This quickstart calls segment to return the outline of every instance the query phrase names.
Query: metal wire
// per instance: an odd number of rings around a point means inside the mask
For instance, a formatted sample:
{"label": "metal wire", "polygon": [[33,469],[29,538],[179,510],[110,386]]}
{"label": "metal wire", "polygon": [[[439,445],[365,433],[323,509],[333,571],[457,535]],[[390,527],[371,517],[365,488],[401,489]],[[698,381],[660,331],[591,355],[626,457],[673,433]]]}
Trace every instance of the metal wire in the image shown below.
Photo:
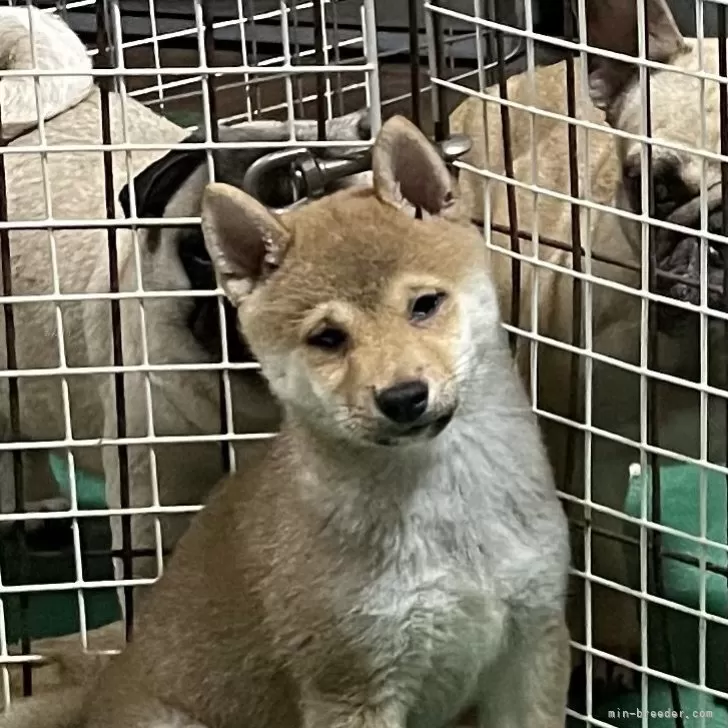
{"label": "metal wire", "polygon": [[[327,117],[326,98],[326,77],[322,72],[315,75],[317,101],[316,99],[316,107],[317,135],[320,142],[326,139],[326,121]],[[324,37],[324,27],[323,23],[324,19],[324,6],[322,0],[314,0],[314,34],[315,64],[321,66],[325,65],[324,48],[325,44]]]}
{"label": "metal wire", "polygon": [[[719,3],[716,7],[717,16],[718,44],[718,67],[719,75],[728,81],[728,56],[726,48],[726,40],[728,33],[728,25],[725,5]],[[720,141],[720,151],[722,155],[728,155],[728,87],[725,82],[719,85]],[[721,195],[722,201],[721,232],[728,240],[728,165],[724,160],[721,164]],[[728,245],[724,244],[719,248],[723,261],[724,274],[722,279],[724,305],[728,305]],[[723,685],[728,688],[728,661],[724,661],[723,670]],[[726,436],[725,452],[728,452],[728,408],[726,408],[725,438]],[[724,340],[728,343],[728,322],[724,322],[723,329]],[[728,544],[728,514],[727,512],[725,537]],[[727,362],[725,372],[728,382],[728,364]],[[728,475],[725,480],[728,493]],[[725,587],[728,591],[728,580]]]}
{"label": "metal wire", "polygon": [[[668,281],[680,281],[685,286],[725,295],[728,285],[692,280],[656,268],[653,239],[657,231],[672,228],[654,217],[654,195],[651,189],[640,215],[591,200],[584,189],[579,189],[576,160],[585,161],[585,149],[576,147],[576,131],[604,133],[605,127],[585,119],[567,120],[563,113],[539,108],[539,102],[519,96],[517,101],[505,98],[497,78],[494,89],[472,91],[464,77],[454,78],[441,75],[431,81],[443,91],[482,100],[483,104],[498,104],[499,108],[507,107],[543,120],[545,129],[556,128],[555,122],[567,123],[567,142],[564,146],[564,168],[570,166],[565,189],[549,189],[547,184],[532,184],[524,177],[511,179],[504,153],[503,170],[487,166],[483,170],[465,162],[455,165],[481,177],[484,183],[493,182],[506,185],[506,189],[520,190],[568,204],[571,212],[572,239],[559,240],[543,235],[541,230],[515,229],[515,235],[521,240],[537,239],[537,246],[571,252],[571,267],[566,267],[563,257],[529,256],[514,251],[512,245],[501,253],[532,266],[534,279],[543,270],[553,274],[571,276],[574,291],[572,332],[577,336],[569,342],[558,341],[546,332],[530,331],[527,325],[516,323],[505,326],[513,338],[520,337],[535,344],[545,344],[569,353],[571,362],[583,359],[589,365],[598,363],[632,372],[643,379],[646,401],[643,410],[649,427],[644,437],[637,441],[592,425],[588,418],[586,424],[575,419],[578,408],[568,404],[569,417],[561,417],[537,407],[537,415],[568,427],[572,432],[605,439],[641,450],[652,467],[652,506],[649,521],[642,519],[630,520],[625,513],[602,508],[588,499],[566,499],[639,527],[649,535],[644,554],[649,573],[649,584],[638,591],[616,589],[649,605],[652,618],[651,635],[657,638],[655,655],[669,674],[682,667],[673,653],[674,647],[668,640],[665,607],[682,612],[681,605],[669,601],[674,597],[667,597],[664,561],[668,559],[683,563],[688,561],[702,572],[725,575],[726,568],[712,561],[707,554],[699,558],[687,557],[665,547],[662,538],[667,533],[660,523],[668,507],[659,499],[664,489],[659,466],[663,459],[693,464],[706,472],[726,473],[726,468],[709,460],[707,454],[684,456],[662,447],[658,424],[660,410],[657,387],[662,383],[675,384],[710,398],[717,397],[724,401],[727,395],[721,388],[703,381],[699,384],[663,373],[657,343],[655,320],[656,309],[669,305],[682,312],[726,323],[724,308],[713,308],[706,303],[699,306],[686,305],[656,293]],[[581,285],[594,285],[636,296],[645,302],[645,309],[649,315],[642,344],[647,352],[647,359],[638,365],[628,364],[594,350],[591,344],[584,345],[578,338],[582,318],[586,312],[577,292]],[[631,260],[621,260],[588,248],[588,230],[579,230],[579,216],[580,212],[605,213],[646,226],[649,245],[645,244],[646,258],[642,263]],[[425,7],[446,20],[468,22],[477,31],[511,33],[532,42],[548,43],[551,39],[531,30],[519,31],[498,15],[482,16],[475,12],[471,15],[443,7],[441,3],[427,3]],[[717,75],[713,67],[682,68],[619,54],[596,50],[593,54],[620,61],[630,61],[646,75],[665,70],[682,75],[683,80],[716,81],[726,73],[719,67]],[[719,162],[724,175],[728,149],[722,131],[720,152],[705,144],[697,148],[669,139],[659,139],[659,145],[665,150],[673,149],[678,155],[689,154],[698,161]],[[636,142],[645,143],[648,158],[643,168],[644,179],[651,180],[652,127],[650,109],[649,87],[642,103],[648,110],[645,127],[638,134],[610,128],[617,144]],[[641,291],[612,281],[609,272],[603,273],[604,278],[596,278],[581,262],[582,256],[614,267],[614,279],[621,280],[618,269],[631,271],[645,278],[648,285]],[[584,41],[574,42],[569,14],[571,9],[569,2],[564,9],[566,17],[565,39],[557,39],[552,45],[563,50],[592,52],[592,48]],[[574,116],[573,84],[575,80],[572,61],[567,59],[564,64],[566,79],[566,104],[568,117]],[[722,251],[724,247],[724,231],[705,230],[705,240]],[[635,539],[620,534],[610,533],[589,523],[588,527],[596,534],[635,545]],[[705,687],[668,679],[674,710],[679,711],[681,706],[677,686],[687,684],[694,687]],[[492,231],[510,236],[514,234],[513,225],[485,220]],[[646,676],[655,676],[655,661],[651,659],[649,663],[629,666]],[[577,575],[592,583],[600,583],[612,589],[614,585],[594,577],[588,572]],[[695,614],[704,622],[712,621],[712,616],[703,605]],[[570,402],[574,402],[575,379],[573,367],[571,371]],[[725,56],[725,44],[719,27],[717,47],[721,46],[720,54]],[[722,544],[704,537],[705,544],[723,551]],[[646,45],[645,24],[640,26],[640,44]],[[696,230],[674,231],[675,234],[695,236]],[[590,655],[603,657],[590,646],[586,650]],[[586,721],[598,725],[590,711]],[[725,80],[721,84],[721,95],[726,96]],[[724,196],[723,206],[728,208],[728,200]],[[582,235],[587,235],[587,242],[581,241]],[[574,457],[568,451],[566,461]],[[719,12],[724,14],[725,8],[720,6]],[[624,661],[614,660],[618,664],[625,665]]]}
{"label": "metal wire", "polygon": [[[204,59],[200,56],[200,65],[208,67],[216,65],[216,44],[214,30],[214,14],[211,0],[202,0],[201,9],[203,28],[203,47]],[[212,143],[219,143],[219,119],[217,97],[217,90],[215,84],[211,83],[209,75],[204,75],[203,80],[205,96],[208,101],[210,124],[209,131]],[[228,424],[231,414],[228,410],[228,399],[229,383],[226,370],[222,370],[218,378],[218,394],[220,402],[220,408],[219,417],[221,434],[229,431]],[[220,443],[223,472],[230,473],[232,456],[230,443]],[[218,303],[218,312],[221,330],[221,341],[227,341],[226,327],[227,323],[222,299]],[[207,163],[213,167],[212,180],[216,176],[214,165],[214,157],[209,154]]]}
{"label": "metal wire", "polygon": [[[97,54],[94,65],[108,69],[116,65],[112,58],[113,48],[111,39],[113,35],[110,28],[110,17],[105,0],[96,0]],[[113,90],[112,76],[105,76],[99,81],[102,143],[111,144],[110,94]],[[114,374],[114,389],[117,433],[120,438],[127,437],[125,384],[123,373]],[[103,159],[105,208],[107,219],[112,220],[116,219],[112,154],[108,151],[103,151]],[[131,527],[131,515],[122,515],[122,570],[124,581],[130,581],[133,576],[133,567]],[[123,357],[120,302],[111,300],[111,316],[113,364],[118,367],[123,366]],[[119,292],[119,277],[116,227],[108,226],[107,231],[107,243],[109,267],[109,288],[111,292]],[[130,507],[129,463],[127,446],[121,445],[118,449],[120,500],[122,510]],[[131,640],[134,624],[134,596],[132,587],[123,586],[125,631],[126,639]]]}
{"label": "metal wire", "polygon": [[[112,141],[111,113],[116,93],[124,107],[124,98],[145,99],[149,105],[170,114],[200,97],[209,123],[209,139],[196,146],[203,149],[231,147],[218,142],[218,124],[290,110],[288,99],[281,105],[272,86],[300,79],[299,107],[304,116],[315,96],[320,139],[309,146],[351,146],[348,142],[327,141],[325,123],[334,110],[341,114],[360,107],[364,89],[372,103],[371,130],[378,131],[380,106],[374,13],[371,0],[290,2],[287,14],[262,8],[252,0],[238,3],[238,17],[230,22],[212,14],[218,8],[208,0],[195,0],[195,26],[166,33],[164,13],[150,9],[151,36],[127,38],[122,31],[127,19],[116,0],[95,0],[85,4],[93,13],[94,75],[99,86],[101,143],[46,144],[41,133],[41,147],[22,138],[2,140],[0,163],[0,256],[3,267],[2,301],[8,364],[1,377],[7,380],[10,400],[11,426],[0,442],[0,456],[13,462],[17,505],[14,513],[0,514],[0,523],[21,538],[31,521],[42,519],[49,526],[73,523],[75,542],[32,551],[33,559],[48,560],[72,554],[77,566],[75,577],[49,584],[33,584],[38,577],[24,566],[28,561],[25,545],[13,570],[19,580],[0,583],[0,606],[3,686],[6,700],[12,695],[8,664],[22,667],[25,694],[30,694],[33,667],[28,610],[34,595],[66,591],[79,593],[81,641],[86,645],[87,631],[83,593],[118,586],[123,594],[126,639],[132,636],[135,613],[135,593],[154,580],[135,578],[133,565],[138,558],[167,555],[167,548],[135,547],[131,539],[133,519],[192,514],[200,505],[168,506],[131,506],[129,446],[148,448],[153,477],[156,481],[154,447],[178,443],[219,443],[224,458],[235,443],[270,438],[274,433],[236,433],[232,423],[229,377],[248,374],[256,364],[232,362],[224,355],[220,363],[156,364],[145,359],[139,366],[126,364],[122,355],[121,302],[153,300],[196,297],[212,300],[221,292],[120,290],[118,240],[120,230],[140,231],[157,227],[199,227],[199,218],[115,218],[116,194],[110,160],[131,156],[132,150],[167,151],[183,145],[134,145],[126,138]],[[102,153],[105,219],[56,219],[49,203],[44,220],[8,220],[5,190],[5,162],[15,154],[51,156],[58,153],[86,152],[90,149]],[[49,289],[31,293],[13,289],[11,249],[14,232],[51,230],[106,230],[109,270],[107,292],[93,293]],[[111,366],[89,367],[61,357],[61,365],[44,368],[25,361],[19,369],[16,351],[17,326],[16,305],[49,303],[57,310],[66,302],[100,301],[111,308]],[[153,432],[128,437],[125,376],[138,371],[148,383],[155,373],[175,372],[215,372],[220,379],[220,431],[197,435],[158,435]],[[70,430],[60,437],[29,440],[22,430],[21,376],[31,382],[53,377],[60,382],[96,373],[113,380],[117,430],[114,437],[75,438]],[[68,452],[73,503],[69,511],[44,513],[25,510],[23,457],[55,449]],[[73,453],[110,447],[118,449],[119,508],[87,509],[77,504]],[[93,547],[77,537],[76,526],[103,516],[121,521],[121,538],[118,548]],[[121,579],[90,581],[84,574],[88,560],[105,556],[121,561]],[[199,58],[190,66],[162,67],[166,52],[182,42],[197,38]],[[6,607],[10,600],[19,605],[21,643],[17,655],[8,654],[5,629]],[[239,62],[232,65],[221,54],[219,36],[234,23],[240,30]],[[154,68],[128,67],[121,56],[127,51],[146,46],[153,50]],[[278,22],[287,24],[289,15],[292,23],[292,43],[285,48],[270,43],[270,30]],[[1,77],[77,75],[74,70],[7,70]],[[221,119],[221,96],[238,92],[242,111]],[[343,25],[338,17],[345,6],[366,11],[350,13]],[[147,85],[127,91],[123,79]],[[243,82],[223,83],[232,72],[243,78]],[[223,461],[224,468],[234,468],[233,460]],[[344,73],[355,82],[340,83]],[[147,392],[147,408],[151,414],[151,395]],[[280,145],[287,148],[298,144],[293,140]],[[352,28],[351,18],[362,24]],[[70,23],[79,16],[69,13]]]}
{"label": "metal wire", "polygon": [[[505,104],[500,107],[501,119],[503,153],[505,176],[509,179],[514,179],[509,107]],[[515,256],[511,262],[511,300],[510,321],[517,326],[520,324],[521,280],[521,272],[520,261]],[[509,226],[510,248],[516,255],[520,254],[520,241],[518,235],[518,215],[515,194],[515,188],[508,186],[506,190]],[[508,96],[503,30],[495,29],[495,42],[497,61],[498,88],[500,97],[505,100]],[[500,20],[503,16],[503,0],[494,0],[493,9],[495,18]],[[515,350],[517,340],[513,335],[509,335],[511,348]]]}
{"label": "metal wire", "polygon": [[[659,531],[651,531],[653,546],[648,566],[648,590],[651,581],[654,590],[661,599],[665,598],[665,582],[663,558],[662,535]],[[648,369],[654,371],[659,369],[658,305],[651,301],[648,307]],[[649,455],[651,481],[652,519],[658,523],[662,523],[662,483],[660,463],[655,452]],[[655,392],[656,382],[652,379],[647,379],[647,442],[659,446],[658,417],[659,400]],[[670,674],[675,674],[675,663],[665,610],[657,609],[652,613],[658,615],[658,626],[665,663]],[[655,194],[653,180],[652,145],[646,144],[643,172],[648,192],[648,218],[655,218]],[[650,289],[656,290],[658,265],[654,230],[648,225],[649,265]],[[652,132],[651,87],[649,71],[644,71],[645,80],[642,86],[644,101],[645,134],[650,137]],[[643,4],[643,24],[641,29],[644,57],[650,57],[649,0],[640,0]],[[676,723],[677,728],[684,728],[680,696],[676,685],[671,682],[669,687],[673,709],[677,712]]]}
{"label": "metal wire", "polygon": [[[443,47],[444,39],[444,34],[440,14],[434,13],[426,16],[429,27],[428,34],[431,41],[428,51],[429,58],[430,72],[433,77],[442,77],[445,68]],[[444,94],[434,85],[432,89],[433,101],[433,134],[435,141],[441,141],[448,137],[448,111]],[[440,5],[439,0],[432,5]]]}
{"label": "metal wire", "polygon": [[408,0],[407,8],[410,67],[411,119],[418,127],[422,125],[422,120],[420,110],[420,96],[421,92],[420,85],[420,54],[418,0]]}
{"label": "metal wire", "polygon": [[[583,285],[581,280],[574,278],[572,285],[572,323],[571,340],[574,347],[581,348],[583,320]],[[579,198],[579,177],[576,126],[567,124],[567,142],[569,174],[569,193],[574,198]],[[581,362],[580,357],[573,355],[570,359],[568,412],[571,419],[576,419],[581,400],[580,374]],[[573,203],[570,207],[572,245],[572,269],[578,273],[582,273],[582,240],[579,209]],[[570,118],[576,118],[576,82],[573,56],[566,56],[566,79],[567,113]],[[575,476],[574,472],[576,449],[576,431],[570,429],[567,434],[562,487],[566,489],[568,481]],[[564,30],[566,37],[574,37],[574,28],[571,0],[564,0],[563,9],[565,24]]]}
{"label": "metal wire", "polygon": [[[2,270],[2,298],[11,297],[13,293],[11,256],[9,231],[0,229],[0,266]],[[5,327],[5,342],[8,371],[17,371],[15,318],[12,304],[5,302],[3,308]],[[25,499],[22,454],[21,450],[13,450],[12,455],[12,464],[14,507],[15,513],[23,513],[25,509]],[[8,390],[10,421],[10,431],[7,435],[11,441],[22,440],[20,422],[18,379],[9,379]],[[2,136],[2,112],[0,108],[0,221],[8,221],[5,160],[4,150],[7,142]],[[27,582],[29,577],[29,567],[25,523],[21,521],[13,525],[21,559],[20,570],[21,583]],[[21,594],[19,599],[21,630],[21,651],[24,656],[30,653],[30,634],[28,614],[29,608],[29,598],[27,594]],[[29,664],[24,664],[22,670],[23,694],[27,696],[32,693],[32,674]],[[3,558],[2,572],[6,572],[6,565]]]}
{"label": "metal wire", "polygon": [[[101,0],[93,0],[98,24],[95,58],[101,92],[102,128],[104,165],[106,220],[8,220],[4,194],[5,156],[39,150],[19,140],[0,157],[0,252],[6,337],[11,423],[10,441],[0,443],[0,457],[13,458],[17,513],[0,516],[0,523],[13,523],[21,535],[34,514],[24,512],[22,454],[53,447],[81,450],[103,446],[118,448],[122,508],[90,511],[73,506],[69,512],[47,514],[50,521],[109,516],[122,519],[122,545],[114,550],[83,548],[84,558],[110,555],[123,561],[123,580],[88,582],[80,571],[74,579],[50,585],[32,584],[33,574],[25,574],[20,585],[1,585],[0,601],[20,597],[27,614],[28,594],[123,586],[127,636],[131,635],[134,613],[133,588],[152,581],[133,578],[133,560],[156,555],[157,550],[132,547],[131,518],[194,513],[199,505],[130,507],[127,447],[200,442],[220,443],[225,470],[234,466],[233,444],[273,433],[238,434],[231,423],[229,378],[251,370],[250,365],[230,362],[226,356],[214,364],[124,364],[121,353],[120,301],[191,296],[189,291],[119,291],[116,246],[117,230],[199,225],[199,219],[114,219],[115,192],[110,172],[111,154],[139,149],[173,149],[175,145],[133,145],[127,141],[110,143],[109,97],[119,70],[113,61],[120,29],[113,27]],[[494,40],[487,68],[494,70],[495,93],[503,130],[504,174],[488,169],[480,176],[506,184],[508,224],[492,223],[490,229],[509,237],[512,279],[509,337],[558,347],[570,356],[568,416],[560,419],[537,410],[537,414],[569,427],[564,473],[573,471],[576,438],[583,433],[638,447],[642,444],[577,420],[580,408],[578,366],[583,356],[643,377],[646,383],[649,428],[643,450],[653,469],[651,522],[610,511],[588,499],[564,498],[571,503],[618,518],[651,533],[646,549],[651,583],[639,590],[607,583],[588,571],[581,575],[587,583],[613,588],[648,605],[664,649],[664,671],[675,673],[675,661],[666,632],[664,612],[667,607],[724,627],[728,620],[698,609],[670,603],[663,584],[666,559],[724,577],[728,572],[723,564],[667,550],[663,537],[678,536],[702,549],[716,544],[705,535],[686,535],[661,523],[660,457],[703,465],[706,471],[728,473],[726,466],[675,456],[662,448],[656,426],[660,408],[655,393],[656,384],[677,380],[660,372],[654,324],[648,333],[649,356],[645,366],[615,361],[582,342],[582,325],[588,309],[581,288],[596,281],[581,256],[650,277],[650,290],[632,292],[645,302],[653,325],[657,307],[667,302],[654,292],[658,281],[681,281],[690,287],[701,284],[656,268],[654,245],[650,244],[648,267],[589,250],[588,225],[580,221],[580,212],[612,210],[590,200],[580,184],[577,160],[584,153],[576,133],[603,129],[577,116],[574,61],[566,60],[566,120],[562,114],[534,109],[507,97],[511,55],[504,41],[506,35],[531,42],[550,40],[536,32],[511,27],[504,18],[505,2],[494,0],[483,22],[451,9],[446,2],[408,3],[409,19],[417,19],[422,6],[433,42],[428,48],[432,82],[421,82],[419,23],[412,22],[403,34],[402,48],[380,52],[379,62],[409,52],[401,73],[409,74],[411,114],[417,123],[426,124],[427,114],[420,104],[420,92],[432,90],[435,138],[442,141],[448,134],[449,99],[456,93],[480,97],[465,87],[475,70],[456,75],[456,47],[467,35],[446,24],[452,21],[468,22],[475,32]],[[377,65],[362,37],[353,37],[343,1],[282,2],[274,12],[254,0],[239,0],[237,19],[221,19],[211,0],[194,0],[202,14],[202,25],[168,32],[160,25],[149,38],[125,39],[122,49],[155,45],[155,68],[124,69],[125,76],[150,84],[128,94],[168,111],[202,95],[209,114],[211,140],[199,146],[207,149],[216,144],[218,124],[264,115],[282,117],[295,108],[298,116],[315,107],[319,139],[325,141],[325,121],[333,106],[338,114],[351,109],[349,98],[360,98],[367,76],[375,76]],[[60,303],[86,300],[108,301],[112,312],[113,365],[17,369],[13,306],[23,303]],[[109,292],[101,294],[43,292],[37,296],[14,292],[10,264],[10,231],[44,229],[61,230],[99,228],[108,231]],[[216,372],[220,382],[220,434],[128,437],[124,406],[124,374],[194,371]],[[18,378],[86,376],[92,374],[114,377],[118,437],[106,439],[62,437],[34,442],[23,442]],[[514,109],[567,123],[568,193],[548,191],[514,178],[510,119]],[[532,264],[535,278],[541,270],[572,276],[572,335],[568,342],[556,342],[520,323],[521,263]],[[532,231],[520,228],[515,194],[520,188],[570,205],[571,240],[560,240],[537,233],[537,245],[569,253],[570,267],[532,260],[521,251],[521,241],[534,239]],[[721,151],[684,149],[698,159],[721,162],[723,207],[728,209],[728,123],[726,119],[726,86],[720,83]],[[200,62],[193,67],[159,68],[160,52],[196,35],[201,41]],[[724,5],[718,8],[720,49],[718,74],[702,69],[682,77],[712,81],[726,74]],[[24,691],[31,691],[31,644],[25,624],[20,656],[2,656],[1,664],[23,663]],[[221,34],[233,26],[240,31],[239,64],[225,65]],[[574,41],[570,2],[565,2],[565,39],[555,39],[553,46],[570,51],[588,50],[588,45]],[[723,286],[707,286],[725,296],[725,312],[675,305],[728,324],[728,262]],[[648,102],[646,129],[640,134],[615,131],[615,139],[644,141],[647,145],[646,177],[651,172],[651,122]],[[584,522],[574,525],[634,547],[640,541]],[[290,43],[281,51],[266,40],[277,23],[290,29]],[[707,383],[685,382],[686,389],[726,400],[726,393]],[[642,216],[616,210],[618,218],[645,223],[655,210],[652,192]],[[723,252],[728,216],[723,216],[723,231],[706,231],[704,238]],[[223,109],[223,94],[239,93],[239,108],[233,113]],[[277,84],[296,91],[284,100],[267,98]],[[647,676],[660,676],[659,666],[651,663],[632,667]],[[48,154],[89,148],[67,143],[47,149]],[[673,706],[679,710],[679,679],[670,680]],[[598,284],[622,293],[629,292],[626,286],[599,280]],[[658,221],[652,228],[687,230]],[[662,64],[636,61],[647,70],[660,68]],[[224,84],[226,75],[234,73],[244,80]],[[42,550],[33,556],[50,559],[55,552]],[[202,298],[219,296],[219,291],[194,293]],[[345,73],[365,81],[342,82]],[[680,150],[681,144],[667,141],[663,146]],[[584,651],[599,656],[589,645]]]}

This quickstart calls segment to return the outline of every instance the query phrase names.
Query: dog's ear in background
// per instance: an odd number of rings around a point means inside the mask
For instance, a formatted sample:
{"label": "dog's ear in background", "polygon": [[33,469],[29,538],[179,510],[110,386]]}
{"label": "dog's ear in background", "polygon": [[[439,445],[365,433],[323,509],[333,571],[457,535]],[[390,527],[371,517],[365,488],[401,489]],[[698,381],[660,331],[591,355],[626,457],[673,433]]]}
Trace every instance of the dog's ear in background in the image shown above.
{"label": "dog's ear in background", "polygon": [[[638,57],[640,44],[638,21],[638,4],[644,0],[586,0],[587,37],[589,44],[597,48],[628,55]],[[657,62],[668,63],[676,56],[686,51],[687,47],[670,10],[666,0],[646,0],[645,5],[648,36],[648,59]],[[639,74],[638,65],[618,61],[591,54],[589,58],[589,85],[591,99],[595,106],[609,113],[615,101],[628,83]]]}

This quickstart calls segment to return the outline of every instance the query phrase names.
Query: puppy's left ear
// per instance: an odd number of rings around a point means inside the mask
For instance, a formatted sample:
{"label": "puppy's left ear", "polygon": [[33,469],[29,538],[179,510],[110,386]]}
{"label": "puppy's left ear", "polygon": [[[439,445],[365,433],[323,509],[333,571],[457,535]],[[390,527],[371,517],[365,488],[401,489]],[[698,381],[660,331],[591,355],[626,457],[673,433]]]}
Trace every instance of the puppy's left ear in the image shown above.
{"label": "puppy's left ear", "polygon": [[205,189],[202,200],[201,224],[206,246],[214,267],[218,281],[232,304],[237,307],[257,284],[280,265],[290,243],[290,234],[276,215],[271,212],[255,199],[234,186],[222,183],[211,183]]}
{"label": "puppy's left ear", "polygon": [[421,209],[434,216],[454,213],[456,202],[454,182],[444,162],[433,145],[414,124],[401,116],[394,116],[387,120],[382,127],[372,149],[372,167],[374,188],[379,199],[401,209],[408,205]]}

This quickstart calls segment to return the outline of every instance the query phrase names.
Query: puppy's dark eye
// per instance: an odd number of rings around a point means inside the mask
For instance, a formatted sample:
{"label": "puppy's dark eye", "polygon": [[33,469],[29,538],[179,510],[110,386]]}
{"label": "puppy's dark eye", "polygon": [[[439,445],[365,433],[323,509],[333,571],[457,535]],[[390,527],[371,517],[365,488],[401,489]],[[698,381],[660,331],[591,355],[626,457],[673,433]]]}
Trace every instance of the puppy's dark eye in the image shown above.
{"label": "puppy's dark eye", "polygon": [[428,319],[435,315],[446,298],[446,294],[442,292],[435,292],[422,295],[414,299],[410,307],[410,320],[414,322],[420,322]]}
{"label": "puppy's dark eye", "polygon": [[309,346],[328,351],[335,351],[341,349],[347,343],[348,339],[346,332],[334,326],[328,326],[309,335],[306,341]]}

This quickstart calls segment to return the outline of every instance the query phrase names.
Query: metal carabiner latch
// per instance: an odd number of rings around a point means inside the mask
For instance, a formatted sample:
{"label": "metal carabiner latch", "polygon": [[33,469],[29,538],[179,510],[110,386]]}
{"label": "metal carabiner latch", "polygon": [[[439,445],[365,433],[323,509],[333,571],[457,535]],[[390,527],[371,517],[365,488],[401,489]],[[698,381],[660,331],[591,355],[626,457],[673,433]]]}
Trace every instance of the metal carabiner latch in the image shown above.
{"label": "metal carabiner latch", "polygon": [[315,155],[312,150],[304,148],[294,148],[272,152],[263,156],[251,164],[243,179],[243,190],[266,205],[265,182],[276,169],[291,180],[291,204],[275,211],[289,210],[299,206],[308,200],[324,196],[333,183],[352,175],[367,171],[371,168],[371,156],[369,150],[348,158],[322,158]]}
{"label": "metal carabiner latch", "polygon": [[[322,197],[330,190],[333,184],[351,176],[371,171],[371,149],[366,149],[354,155],[339,158],[319,155],[313,150],[302,147],[296,147],[271,152],[261,157],[251,164],[243,179],[243,190],[252,196],[279,212],[295,208],[310,200]],[[266,200],[266,190],[265,181],[275,172],[290,181],[291,203],[280,208],[270,205],[270,200]],[[446,164],[450,164],[469,151],[472,145],[468,137],[461,135],[453,135],[435,145]]]}

